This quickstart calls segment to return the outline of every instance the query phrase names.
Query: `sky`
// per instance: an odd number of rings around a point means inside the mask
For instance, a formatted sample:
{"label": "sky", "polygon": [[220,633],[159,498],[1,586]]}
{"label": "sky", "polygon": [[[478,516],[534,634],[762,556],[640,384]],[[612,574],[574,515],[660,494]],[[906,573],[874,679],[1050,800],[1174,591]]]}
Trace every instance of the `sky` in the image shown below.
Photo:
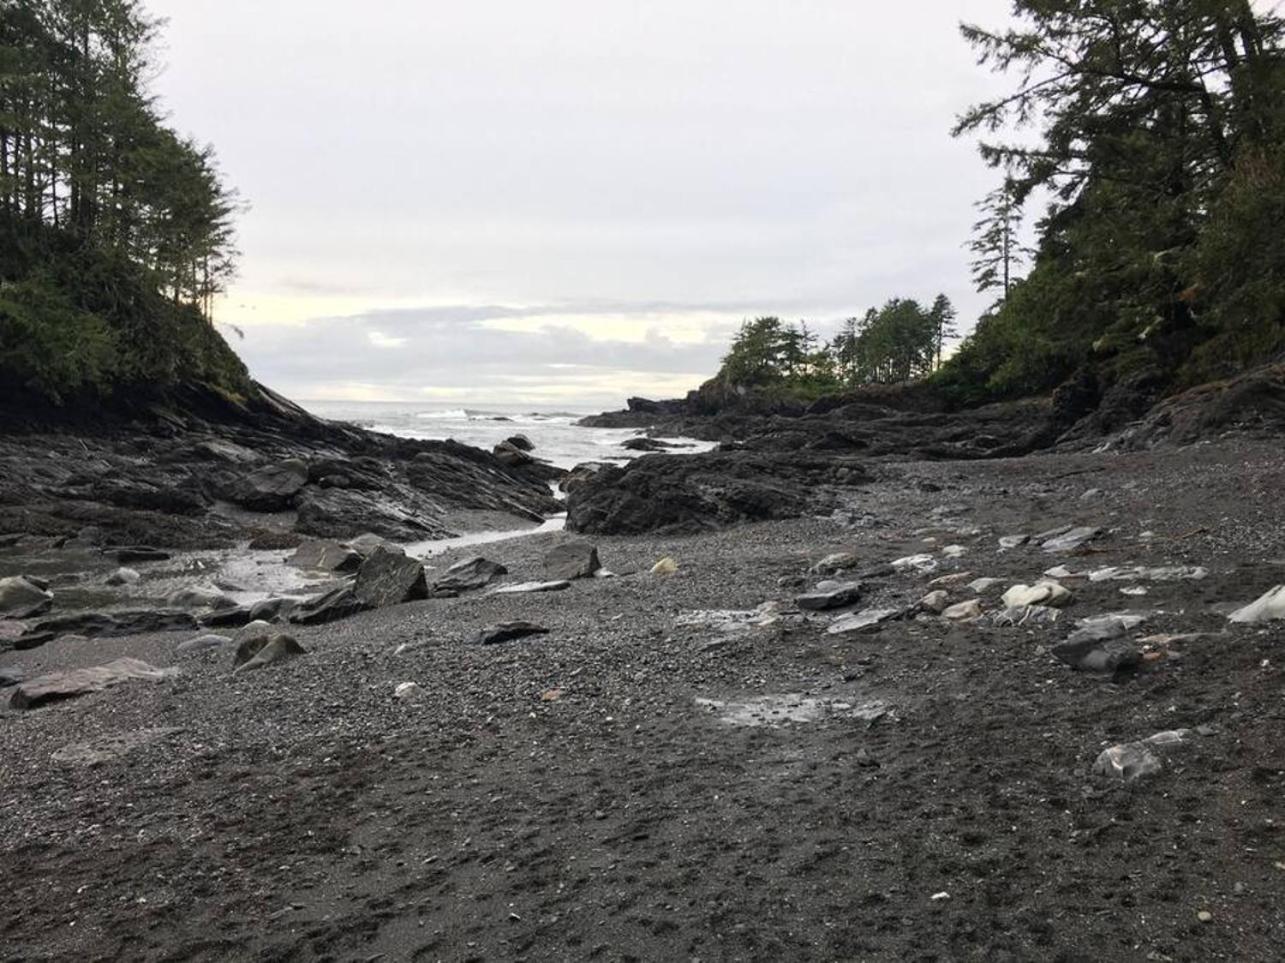
{"label": "sky", "polygon": [[248,205],[239,222],[240,274],[216,308],[216,321],[259,380],[298,399],[618,408],[627,396],[676,397],[713,374],[740,321],[763,314],[806,320],[823,334],[891,297],[952,297],[966,330],[988,301],[971,290],[966,246],[978,199],[996,184],[971,142],[948,136],[954,118],[970,104],[1008,87],[979,67],[957,31],[961,19],[996,26],[1007,23],[1009,0],[884,4],[846,0],[304,0],[148,0],[149,10],[166,19],[155,86],[177,130],[215,145],[225,177]]}

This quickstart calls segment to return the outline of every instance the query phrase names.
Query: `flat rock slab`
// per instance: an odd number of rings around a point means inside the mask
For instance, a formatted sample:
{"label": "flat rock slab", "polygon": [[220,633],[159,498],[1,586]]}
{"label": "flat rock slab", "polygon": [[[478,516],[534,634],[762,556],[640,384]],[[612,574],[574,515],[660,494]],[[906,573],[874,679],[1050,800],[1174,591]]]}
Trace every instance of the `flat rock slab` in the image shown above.
{"label": "flat rock slab", "polygon": [[474,641],[478,644],[485,645],[498,644],[530,636],[548,634],[550,629],[531,622],[518,620],[500,623],[483,628]]}
{"label": "flat rock slab", "polygon": [[369,606],[358,597],[351,586],[341,586],[322,595],[302,601],[290,612],[289,621],[294,624],[311,625],[322,624],[343,619],[367,610]]}
{"label": "flat rock slab", "polygon": [[827,628],[827,634],[840,634],[877,631],[879,626],[883,623],[897,618],[903,614],[904,610],[896,608],[875,608],[840,617]]}
{"label": "flat rock slab", "polygon": [[831,581],[823,581],[817,585],[813,591],[796,597],[795,602],[802,609],[818,611],[844,607],[853,604],[860,599],[862,588],[861,583],[854,581],[843,582]]}
{"label": "flat rock slab", "polygon": [[115,761],[134,751],[171,737],[183,731],[177,727],[159,727],[103,736],[86,742],[70,744],[54,752],[51,758],[61,764],[78,767],[93,767]]}
{"label": "flat rock slab", "polygon": [[586,542],[568,542],[556,546],[548,552],[544,560],[545,576],[551,580],[569,580],[592,577],[601,567],[596,547]]}
{"label": "flat rock slab", "polygon": [[353,548],[335,541],[320,539],[312,539],[302,543],[288,559],[286,564],[308,571],[339,572],[355,572],[362,563],[363,555]]}
{"label": "flat rock slab", "polygon": [[1064,533],[1048,539],[1042,542],[1042,548],[1048,552],[1071,552],[1098,536],[1100,529],[1091,527],[1077,527],[1069,530]]}
{"label": "flat rock slab", "polygon": [[353,588],[354,595],[369,607],[383,607],[428,598],[429,591],[423,564],[401,552],[393,551],[381,546],[376,548],[366,560],[361,563]]}
{"label": "flat rock slab", "polygon": [[230,645],[232,641],[229,637],[215,634],[209,634],[182,641],[176,648],[176,653],[185,654],[196,652],[201,652],[221,648],[226,645]]}
{"label": "flat rock slab", "polygon": [[147,546],[131,546],[107,550],[105,554],[122,565],[133,563],[153,561],[167,561],[173,556],[168,552]]}
{"label": "flat rock slab", "polygon": [[717,716],[720,722],[734,727],[777,727],[787,724],[804,724],[820,722],[832,718],[852,718],[873,722],[889,714],[890,708],[883,701],[872,701],[859,704],[839,699],[824,699],[792,693],[763,695],[742,700],[721,700],[697,697],[696,704]]}
{"label": "flat rock slab", "polygon": [[144,633],[193,630],[199,626],[195,617],[190,612],[170,610],[140,610],[107,613],[83,613],[44,620],[36,623],[13,644],[18,649],[34,648],[65,635],[77,635],[89,638],[102,637],[118,637]]}
{"label": "flat rock slab", "polygon": [[1285,585],[1281,585],[1270,590],[1254,602],[1235,611],[1228,617],[1231,622],[1247,624],[1266,621],[1285,619]]}
{"label": "flat rock slab", "polygon": [[177,676],[177,668],[159,669],[143,661],[132,658],[121,658],[100,666],[46,674],[18,683],[10,697],[10,705],[16,709],[31,709],[54,702],[69,699],[104,690],[114,686],[133,681],[159,682]]}
{"label": "flat rock slab", "polygon": [[535,581],[516,584],[495,589],[491,594],[520,594],[559,591],[568,589],[572,586],[568,580],[539,582]]}

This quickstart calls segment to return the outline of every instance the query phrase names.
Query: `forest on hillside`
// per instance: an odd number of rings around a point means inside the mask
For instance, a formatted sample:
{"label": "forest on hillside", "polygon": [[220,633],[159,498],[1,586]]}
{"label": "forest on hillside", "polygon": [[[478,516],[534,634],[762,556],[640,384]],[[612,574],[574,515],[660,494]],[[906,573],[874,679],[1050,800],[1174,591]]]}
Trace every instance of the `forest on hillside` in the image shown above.
{"label": "forest on hillside", "polygon": [[106,390],[118,384],[160,384],[201,380],[236,388],[246,377],[238,361],[208,323],[213,298],[231,277],[235,266],[234,223],[238,200],[223,184],[211,149],[174,132],[147,87],[155,69],[150,56],[159,25],[135,0],[8,0],[0,5],[0,362],[7,384],[56,398]]}
{"label": "forest on hillside", "polygon": [[[969,248],[974,283],[996,298],[955,352],[938,366],[941,332],[914,301],[899,298],[844,325],[844,334],[809,364],[783,363],[789,352],[764,337],[766,318],[747,323],[731,347],[718,381],[762,385],[806,399],[833,381],[846,385],[922,379],[956,406],[1045,393],[1076,376],[1102,391],[1127,382],[1151,400],[1168,390],[1232,374],[1285,352],[1285,27],[1278,15],[1239,0],[1016,0],[1012,24],[997,30],[966,24],[961,31],[981,64],[1012,79],[1011,93],[966,110],[953,134],[979,138],[982,156],[997,172],[997,187],[977,203],[980,213]],[[1022,244],[1028,218],[1036,238],[1032,251]]]}

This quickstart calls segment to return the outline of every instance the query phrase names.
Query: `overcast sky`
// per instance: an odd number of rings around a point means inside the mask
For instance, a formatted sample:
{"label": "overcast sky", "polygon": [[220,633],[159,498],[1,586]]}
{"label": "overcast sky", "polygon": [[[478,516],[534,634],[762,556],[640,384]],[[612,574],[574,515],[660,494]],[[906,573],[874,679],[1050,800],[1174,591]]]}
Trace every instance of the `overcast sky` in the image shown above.
{"label": "overcast sky", "polygon": [[968,325],[985,302],[971,292],[965,249],[975,200],[995,184],[971,145],[947,134],[957,112],[1003,85],[978,68],[956,29],[959,20],[1006,23],[1008,0],[879,4],[840,0],[363,0],[149,0],[149,9],[167,19],[157,88],[179,130],[215,144],[227,178],[251,206],[240,222],[241,269],[217,316],[244,329],[244,340],[230,339],[261,380],[297,398],[616,406],[628,395],[676,396],[710,375],[740,320],[760,313],[807,319],[822,331],[891,297],[951,296]]}

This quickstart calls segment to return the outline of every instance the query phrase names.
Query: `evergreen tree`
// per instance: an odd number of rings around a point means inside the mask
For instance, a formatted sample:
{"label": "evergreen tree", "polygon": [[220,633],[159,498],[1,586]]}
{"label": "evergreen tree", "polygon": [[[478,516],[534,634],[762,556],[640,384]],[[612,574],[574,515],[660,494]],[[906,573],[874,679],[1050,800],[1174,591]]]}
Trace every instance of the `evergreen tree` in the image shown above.
{"label": "evergreen tree", "polygon": [[1022,208],[1016,201],[1014,184],[1011,177],[1006,177],[1002,185],[976,204],[983,216],[973,227],[974,237],[969,246],[975,257],[971,264],[974,285],[980,293],[999,288],[1001,300],[1007,297],[1016,271],[1020,267],[1025,252],[1020,243],[1019,234],[1022,218]]}
{"label": "evergreen tree", "polygon": [[953,305],[945,294],[940,294],[935,298],[929,313],[935,328],[935,357],[936,367],[940,367],[942,363],[943,348],[946,341],[957,337],[958,333],[954,325],[957,313]]}

